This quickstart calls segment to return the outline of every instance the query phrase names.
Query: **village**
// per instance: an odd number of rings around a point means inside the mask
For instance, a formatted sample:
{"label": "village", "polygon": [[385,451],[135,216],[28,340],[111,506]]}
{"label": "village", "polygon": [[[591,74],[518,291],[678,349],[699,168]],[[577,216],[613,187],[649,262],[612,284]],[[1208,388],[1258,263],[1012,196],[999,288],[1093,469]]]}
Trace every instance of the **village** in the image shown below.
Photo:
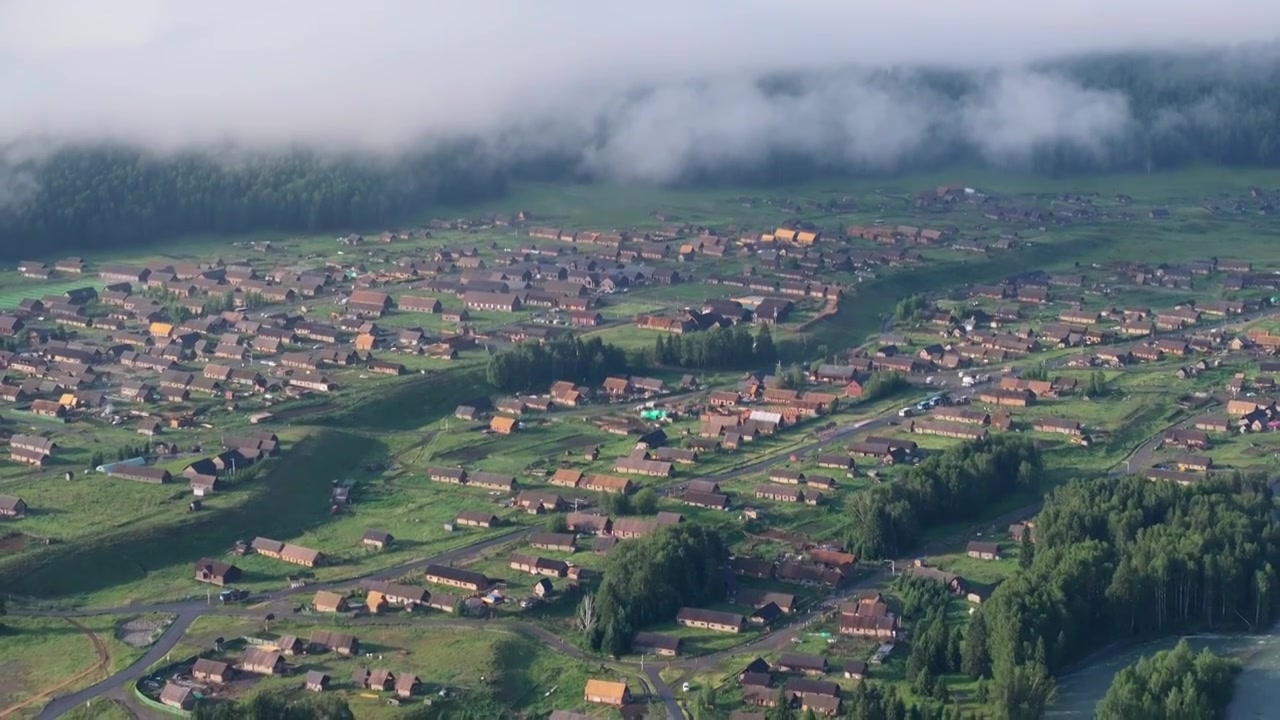
{"label": "village", "polygon": [[[1034,538],[1036,497],[980,518],[956,518],[945,550],[868,563],[846,547],[848,508],[867,488],[899,481],[926,459],[995,437],[1027,438],[1046,459],[1044,491],[1072,476],[1119,473],[1186,485],[1274,468],[1279,423],[1280,261],[1231,249],[1232,259],[1192,251],[1155,264],[1103,257],[1062,267],[1053,244],[1079,227],[1174,225],[1186,210],[1157,199],[1142,208],[1126,195],[1020,194],[949,185],[911,191],[893,213],[873,194],[805,200],[730,197],[714,216],[741,210],[743,222],[668,219],[661,211],[622,227],[557,221],[532,209],[340,237],[257,240],[118,262],[74,257],[27,260],[2,276],[0,409],[9,460],[0,471],[0,567],[16,608],[48,600],[104,608],[156,606],[187,623],[182,657],[135,674],[138,701],[190,713],[197,704],[251,697],[267,687],[344,695],[360,717],[391,717],[389,709],[483,691],[484,681],[448,674],[417,659],[437,650],[425,637],[396,636],[395,623],[448,633],[491,627],[573,682],[510,701],[556,719],[677,716],[703,687],[718,687],[717,716],[754,720],[777,704],[834,717],[861,681],[901,682],[912,631],[895,578],[919,578],[944,587],[960,613],[984,603]],[[723,602],[677,608],[665,621],[635,628],[627,655],[593,655],[575,615],[600,586],[617,549],[684,524],[712,528],[727,540]],[[598,340],[626,351],[628,361],[589,380],[561,375],[536,387],[498,388],[485,377],[492,355],[569,340]],[[173,547],[126,578],[85,580],[56,572],[103,538],[141,559],[152,540],[114,535],[108,524],[174,539]],[[748,358],[713,365],[698,343],[745,341]],[[1268,198],[1242,193],[1217,216],[1243,215]],[[765,336],[779,347],[777,362],[751,363]],[[657,354],[672,339],[682,348],[672,361]]]}

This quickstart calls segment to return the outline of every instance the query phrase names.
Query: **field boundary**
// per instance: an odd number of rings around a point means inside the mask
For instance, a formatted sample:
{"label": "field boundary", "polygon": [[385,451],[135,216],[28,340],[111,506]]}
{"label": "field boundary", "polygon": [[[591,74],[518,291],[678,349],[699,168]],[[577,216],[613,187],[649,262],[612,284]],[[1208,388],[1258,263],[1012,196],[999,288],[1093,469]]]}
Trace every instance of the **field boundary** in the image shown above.
{"label": "field boundary", "polygon": [[48,699],[55,693],[79,681],[96,674],[105,669],[110,660],[110,656],[105,646],[95,633],[73,618],[65,616],[65,620],[89,638],[95,651],[96,660],[93,665],[67,679],[39,691],[29,698],[15,705],[0,711],[0,718],[5,718],[35,703]]}

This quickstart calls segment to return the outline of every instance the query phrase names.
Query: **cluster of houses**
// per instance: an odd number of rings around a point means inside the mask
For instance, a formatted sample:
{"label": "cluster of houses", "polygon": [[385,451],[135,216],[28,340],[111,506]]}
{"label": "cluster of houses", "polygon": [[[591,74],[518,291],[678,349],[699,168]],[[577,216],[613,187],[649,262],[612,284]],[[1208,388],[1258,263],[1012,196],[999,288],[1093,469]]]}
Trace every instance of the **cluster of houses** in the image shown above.
{"label": "cluster of houses", "polygon": [[[182,711],[192,711],[201,698],[243,676],[287,676],[291,671],[287,658],[301,655],[330,652],[343,657],[356,657],[360,655],[360,642],[353,634],[318,629],[306,640],[290,635],[245,638],[249,644],[238,659],[221,660],[207,657],[196,658],[188,673],[183,673],[166,683],[157,699],[161,704]],[[422,693],[422,682],[415,674],[360,667],[353,671],[352,682],[355,688],[368,691],[391,692],[394,698],[407,699]],[[310,670],[302,678],[302,686],[306,691],[321,692],[331,689],[332,679],[329,674],[320,670]]]}
{"label": "cluster of houses", "polygon": [[665,511],[660,511],[654,518],[630,517],[613,518],[593,512],[571,511],[566,516],[566,524],[569,531],[592,538],[591,549],[597,553],[608,553],[619,541],[644,537],[652,533],[659,527],[678,524],[685,520],[682,514]]}
{"label": "cluster of houses", "polygon": [[772,436],[803,421],[832,413],[838,408],[839,398],[830,393],[766,387],[757,380],[741,383],[737,390],[713,390],[708,397],[709,408],[701,414],[697,438],[689,438],[689,444],[693,449],[705,451],[726,450],[737,450],[744,444],[765,436]]}
{"label": "cluster of houses", "polygon": [[949,240],[955,237],[954,231],[947,229],[928,228],[906,225],[891,226],[883,225],[871,226],[850,226],[845,229],[845,233],[848,237],[868,240],[887,245],[904,244],[935,245]]}
{"label": "cluster of houses", "polygon": [[838,625],[840,634],[891,642],[898,638],[900,630],[900,622],[898,616],[890,610],[889,606],[881,594],[877,592],[860,593],[853,601],[840,604]]}
{"label": "cluster of houses", "polygon": [[[642,314],[635,317],[635,325],[640,329],[655,330],[678,335],[707,330],[717,327],[728,328],[740,323],[775,324],[786,321],[796,306],[792,299],[754,295],[735,298],[707,299],[700,308],[689,307],[671,314]],[[804,297],[814,290],[811,285],[802,285],[793,294]],[[778,290],[774,285],[763,285],[759,287],[766,292]],[[826,288],[819,290],[818,295],[825,296]],[[791,288],[785,285],[780,290],[785,292]],[[750,289],[757,289],[758,284],[750,284]]]}
{"label": "cluster of houses", "polygon": [[[877,369],[919,373],[1003,362],[1045,349],[1112,345],[1126,341],[1193,331],[1207,321],[1236,317],[1257,308],[1248,301],[1226,300],[1181,304],[1159,311],[1144,307],[1086,306],[1083,294],[1088,284],[1083,274],[1053,274],[1033,270],[996,284],[970,286],[968,295],[973,304],[957,312],[936,308],[922,314],[920,324],[946,340],[906,352],[891,343],[869,359]],[[1119,351],[1100,351],[1097,364],[1156,361],[1168,356],[1210,350],[1207,339],[1162,337]],[[1118,281],[1142,284],[1153,278],[1166,282],[1185,277],[1189,288],[1190,277],[1215,273],[1241,271],[1250,264],[1213,260],[1182,267],[1163,266],[1152,269],[1117,268]],[[1028,314],[1044,317],[1045,309],[1055,304],[1062,307],[1051,321],[1033,323]],[[978,302],[997,302],[995,310],[984,309]]]}
{"label": "cluster of houses", "polygon": [[[825,717],[836,717],[843,711],[842,688],[840,684],[826,678],[833,675],[856,679],[865,678],[868,666],[862,661],[849,661],[842,664],[833,664],[823,656],[784,652],[773,665],[758,657],[736,675],[746,704],[763,708],[775,708],[781,703],[790,709]],[[738,718],[754,717],[743,712]]]}
{"label": "cluster of houses", "polygon": [[[0,386],[0,399],[47,418],[70,420],[122,401],[135,408],[160,403],[167,407],[140,412],[139,432],[150,436],[191,421],[187,404],[200,397],[216,400],[274,393],[295,394],[333,391],[337,384],[325,374],[328,369],[360,364],[372,372],[399,373],[395,366],[373,359],[369,339],[378,329],[352,317],[330,324],[312,321],[290,311],[253,313],[243,310],[203,311],[208,296],[191,295],[188,319],[169,318],[169,308],[151,297],[151,289],[172,291],[173,270],[105,267],[101,278],[113,284],[100,292],[92,287],[66,291],[60,296],[23,302],[17,310],[0,317],[0,334],[16,339],[20,351],[0,353],[0,364],[7,372]],[[256,271],[220,268],[200,270],[198,277],[213,287],[252,288]],[[23,452],[13,458],[21,463],[42,464],[38,454]],[[77,325],[73,339],[63,339],[68,333],[50,326],[50,317],[55,325]],[[315,292],[322,292],[333,276],[316,277]],[[180,271],[181,277],[190,277],[195,268]]]}
{"label": "cluster of houses", "polygon": [[[23,302],[13,311],[0,316],[0,336],[14,339],[22,351],[0,355],[0,366],[10,372],[0,386],[0,399],[52,418],[73,418],[112,403],[185,405],[198,398],[221,399],[249,394],[331,392],[339,388],[333,373],[356,365],[371,374],[403,374],[403,365],[373,357],[379,349],[451,357],[477,340],[467,331],[434,338],[420,329],[379,326],[378,320],[391,312],[451,315],[447,320],[463,321],[467,310],[448,311],[440,299],[453,295],[471,311],[508,311],[530,306],[567,312],[573,326],[599,325],[596,297],[638,283],[676,281],[679,273],[619,262],[623,256],[595,258],[562,249],[541,251],[533,246],[497,253],[489,268],[474,250],[411,250],[385,267],[327,265],[310,271],[246,261],[147,265],[105,265],[95,269],[105,289],[89,286]],[[604,391],[612,398],[662,392],[659,381],[631,377],[620,391],[611,381]],[[314,298],[337,302],[341,310],[327,318],[308,316],[298,306]],[[166,427],[170,412],[147,412],[138,431],[155,435]],[[83,260],[72,258],[53,264],[56,271],[80,275],[89,271]],[[48,263],[29,261],[21,264],[30,277],[48,277]],[[18,462],[41,464],[39,451],[18,450],[12,457]],[[68,326],[75,339],[65,341],[57,325]],[[557,400],[574,405],[572,389]],[[262,304],[282,310],[254,312]],[[182,316],[172,316],[175,305],[183,307]],[[696,252],[704,242],[689,242]],[[174,416],[190,414],[174,407]]]}
{"label": "cluster of houses", "polygon": [[[665,381],[655,378],[632,376],[606,378],[599,389],[566,381],[557,381],[551,385],[546,396],[525,396],[501,398],[492,404],[495,415],[490,419],[489,430],[502,434],[509,434],[519,429],[519,417],[532,411],[548,412],[557,406],[568,407],[578,407],[593,403],[614,402],[651,398],[667,393],[671,390]],[[455,409],[455,418],[471,421],[480,419],[484,411],[475,405],[462,405]],[[692,376],[686,376],[680,386],[685,389],[693,387],[696,382]],[[621,434],[629,434],[631,428],[622,428]]]}
{"label": "cluster of houses", "polygon": [[42,468],[47,465],[57,449],[58,445],[55,440],[35,435],[16,433],[9,438],[10,459],[16,462]]}
{"label": "cluster of houses", "polygon": [[856,556],[839,550],[818,548],[809,550],[806,556],[799,558],[789,558],[778,561],[742,556],[731,558],[729,568],[735,575],[760,580],[774,580],[809,587],[815,587],[829,591],[839,589],[851,578],[857,564]]}

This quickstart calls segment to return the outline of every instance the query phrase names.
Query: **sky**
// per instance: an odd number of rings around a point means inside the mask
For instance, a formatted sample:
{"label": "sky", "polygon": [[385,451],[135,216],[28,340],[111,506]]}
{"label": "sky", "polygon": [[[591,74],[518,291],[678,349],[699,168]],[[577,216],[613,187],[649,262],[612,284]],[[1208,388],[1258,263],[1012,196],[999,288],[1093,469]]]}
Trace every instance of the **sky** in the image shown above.
{"label": "sky", "polygon": [[[1019,153],[1032,141],[1063,137],[1086,146],[1101,144],[1127,117],[1124,101],[1027,68],[1034,59],[1097,51],[1227,46],[1272,41],[1280,32],[1280,1],[1232,0],[1228,7],[1205,0],[1077,0],[1069,4],[1018,0],[808,0],[590,0],[448,0],[222,0],[210,3],[171,0],[0,0],[0,144],[35,138],[53,142],[122,141],[162,151],[216,143],[269,147],[288,144],[392,154],[425,140],[480,134],[505,152],[578,148],[583,167],[623,177],[661,180],[691,167],[748,161],[765,150],[828,154],[867,164],[889,163],[918,146],[938,120],[937,99],[913,96],[909,89],[873,83],[856,72],[824,76],[835,69],[935,65],[988,71],[982,92],[955,113],[972,141],[994,157]],[[799,95],[784,102],[760,92],[756,79],[779,71],[815,75]]]}

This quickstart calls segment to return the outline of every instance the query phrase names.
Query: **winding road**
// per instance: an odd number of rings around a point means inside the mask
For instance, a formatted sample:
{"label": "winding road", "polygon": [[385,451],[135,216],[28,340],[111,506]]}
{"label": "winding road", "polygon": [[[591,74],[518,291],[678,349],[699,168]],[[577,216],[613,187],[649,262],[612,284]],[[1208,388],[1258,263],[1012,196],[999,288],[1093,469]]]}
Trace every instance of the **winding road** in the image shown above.
{"label": "winding road", "polygon": [[[196,619],[206,615],[220,614],[243,615],[248,614],[237,608],[211,608],[205,600],[188,601],[73,611],[36,611],[27,613],[15,611],[15,614],[73,617],[157,612],[174,614],[175,618],[144,656],[126,668],[107,678],[80,691],[56,698],[47,704],[38,716],[42,720],[51,720],[79,705],[110,692],[145,675],[148,669],[166,656]],[[324,582],[262,595],[255,598],[258,602],[275,602],[295,595],[347,585],[367,579],[390,579],[431,564],[444,564],[468,558],[490,548],[510,541],[530,532],[526,527],[489,538],[473,544],[429,558],[414,561],[366,575],[339,581]],[[267,614],[265,610],[253,616],[263,617]]]}
{"label": "winding road", "polygon": [[[174,620],[144,655],[128,667],[97,683],[74,693],[55,698],[46,705],[38,716],[42,720],[51,720],[82,704],[121,688],[145,675],[148,670],[168,654],[197,619],[206,615],[248,615],[263,618],[269,611],[265,609],[251,614],[238,607],[210,606],[206,600],[195,600],[79,610],[21,611],[15,610],[15,614],[72,617],[156,612],[174,614]],[[254,597],[255,604],[274,603],[299,594],[312,594],[318,590],[347,586],[365,579],[390,579],[432,564],[445,564],[474,557],[493,547],[504,544],[530,532],[528,528],[520,528],[429,558],[421,559],[361,576],[282,590]],[[731,470],[726,476],[757,472],[786,461],[791,454],[803,454],[861,432],[868,432],[888,425],[893,416],[887,415],[851,423],[824,435],[821,439],[788,450],[784,453]],[[504,625],[538,640],[560,652],[582,658],[587,657],[580,649],[564,641],[554,633],[531,623],[516,621],[499,621]],[[684,715],[674,693],[662,680],[655,666],[650,665],[643,671],[654,691],[666,706],[669,719],[680,720]],[[789,640],[785,633],[775,633],[730,652],[735,653],[780,646]],[[672,665],[695,668],[723,657],[724,653],[676,661]],[[440,624],[470,624],[460,619],[441,619]],[[788,632],[799,632],[799,626]]]}
{"label": "winding road", "polygon": [[[256,603],[269,606],[250,611],[238,606],[212,606],[202,599],[146,605],[62,611],[11,611],[16,615],[39,615],[71,618],[75,617],[155,612],[174,614],[174,619],[143,657],[126,668],[85,689],[51,700],[37,716],[42,720],[51,720],[82,704],[116,691],[141,677],[168,654],[197,619],[207,615],[233,615],[264,618],[270,605],[300,594],[311,594],[319,590],[348,586],[365,579],[391,579],[432,564],[445,564],[470,558],[532,532],[523,527],[426,559],[421,559],[357,577],[282,590],[254,597]],[[882,585],[889,575],[882,570],[827,599],[821,607],[777,631],[735,647],[706,655],[670,661],[661,665],[692,671],[709,667],[731,656],[783,648],[845,599],[858,592]],[[787,461],[791,454],[805,455],[825,445],[889,426],[897,417],[892,411],[881,415],[840,426],[812,441],[712,477],[717,480],[764,470]],[[583,651],[544,627],[520,620],[471,620],[460,618],[429,618],[413,623],[450,627],[497,625],[525,634],[560,652],[577,658],[590,659]],[[641,670],[656,696],[662,700],[670,720],[681,720],[685,717],[674,691],[661,679],[659,663],[650,663]],[[1038,511],[1041,503],[1034,503],[982,523],[982,527],[998,527],[1027,517]],[[915,555],[934,554],[966,540],[968,533],[928,544]],[[389,620],[369,617],[360,624],[386,624]],[[641,669],[636,661],[617,661],[612,664]],[[909,563],[911,557],[896,562]]]}

